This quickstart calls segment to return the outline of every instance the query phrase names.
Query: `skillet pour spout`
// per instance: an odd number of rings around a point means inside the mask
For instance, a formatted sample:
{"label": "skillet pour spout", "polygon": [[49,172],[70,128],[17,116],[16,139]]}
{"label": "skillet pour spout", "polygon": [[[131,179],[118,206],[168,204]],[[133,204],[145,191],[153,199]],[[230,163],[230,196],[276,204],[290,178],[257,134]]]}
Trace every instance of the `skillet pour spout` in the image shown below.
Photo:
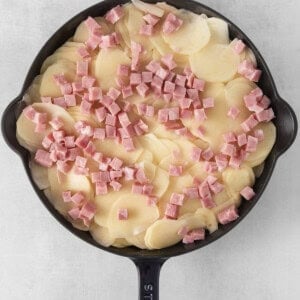
{"label": "skillet pour spout", "polygon": [[[259,85],[271,99],[271,105],[275,112],[276,117],[274,121],[277,132],[277,136],[275,144],[269,156],[265,162],[265,167],[263,173],[257,180],[254,187],[256,191],[256,195],[252,201],[243,202],[239,209],[239,213],[240,217],[235,221],[226,225],[220,225],[218,230],[208,236],[205,240],[196,242],[190,245],[178,244],[171,247],[158,250],[143,250],[132,247],[127,247],[122,249],[111,247],[105,248],[94,241],[89,233],[81,231],[75,228],[55,210],[43,193],[36,185],[33,180],[29,167],[30,154],[27,150],[20,146],[16,138],[16,122],[24,105],[22,99],[26,91],[35,77],[39,74],[43,61],[74,34],[76,27],[89,16],[95,17],[104,15],[109,10],[115,6],[129,2],[128,0],[105,0],[81,12],[66,23],[52,36],[42,48],[36,57],[27,75],[20,95],[10,103],[4,112],[2,118],[1,127],[4,138],[9,147],[21,157],[29,180],[41,201],[53,216],[69,231],[84,241],[100,249],[111,253],[130,258],[135,264],[139,272],[139,282],[140,290],[139,299],[145,299],[154,300],[159,298],[159,275],[161,267],[168,258],[191,252],[207,245],[223,236],[236,226],[250,211],[256,204],[264,190],[271,176],[276,163],[277,158],[291,146],[297,135],[297,121],[296,116],[290,105],[279,96],[272,76],[263,58],[257,49],[248,37],[234,24],[222,15],[208,7],[195,1],[189,0],[182,1],[176,0],[166,0],[167,3],[176,7],[186,9],[198,14],[205,14],[211,17],[221,18],[228,23],[231,38],[236,37],[243,40],[254,53],[257,59],[259,69],[264,72]],[[144,2],[154,3],[158,1],[152,0],[147,0]]]}

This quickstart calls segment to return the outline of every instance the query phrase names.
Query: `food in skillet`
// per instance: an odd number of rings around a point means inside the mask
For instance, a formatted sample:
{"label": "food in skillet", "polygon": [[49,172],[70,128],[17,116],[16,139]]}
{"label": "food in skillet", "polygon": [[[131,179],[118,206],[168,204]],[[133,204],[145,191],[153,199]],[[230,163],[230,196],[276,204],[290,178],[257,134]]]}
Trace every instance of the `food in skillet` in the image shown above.
{"label": "food in skillet", "polygon": [[249,201],[255,196],[252,186],[262,171],[264,161],[273,147],[276,136],[275,125],[270,121],[275,117],[269,99],[257,85],[261,75],[252,52],[240,39],[229,40],[228,24],[220,19],[177,9],[164,3],[148,4],[135,0],[130,4],[115,7],[103,17],[89,18],[79,25],[73,37],[64,44],[45,60],[40,73],[33,82],[24,98],[27,105],[17,121],[17,137],[21,145],[28,149],[32,155],[30,165],[35,182],[59,212],[80,230],[89,230],[96,241],[105,246],[125,247],[132,245],[141,248],[158,249],[170,246],[179,242],[188,243],[205,239],[205,235],[218,229],[218,223],[225,224],[238,219],[238,208],[242,199]]}

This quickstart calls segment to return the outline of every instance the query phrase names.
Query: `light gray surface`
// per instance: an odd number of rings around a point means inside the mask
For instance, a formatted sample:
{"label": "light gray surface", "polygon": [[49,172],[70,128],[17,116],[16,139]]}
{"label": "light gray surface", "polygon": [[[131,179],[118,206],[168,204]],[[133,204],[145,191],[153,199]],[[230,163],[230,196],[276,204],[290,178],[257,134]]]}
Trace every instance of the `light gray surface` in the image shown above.
{"label": "light gray surface", "polygon": [[[300,175],[299,158],[300,144],[298,139],[290,150],[279,160],[272,179],[259,203],[244,221],[227,236],[205,248],[187,255],[171,259],[164,265],[161,275],[161,299],[212,299],[250,299],[300,299]],[[20,161],[6,146],[1,136],[0,141],[0,164],[1,168],[0,183],[1,198],[0,237],[0,299],[7,299],[57,300],[104,299],[137,299],[137,277],[134,265],[127,259],[115,256],[96,249],[75,238],[55,221],[41,204],[29,184]],[[224,14],[243,29],[258,47],[265,58],[272,72],[280,94],[293,106],[299,118],[300,106],[299,96],[300,64],[300,20],[299,16],[300,4],[298,0],[281,1],[277,0],[213,1],[204,2]],[[1,93],[0,110],[1,114],[7,105],[20,91],[24,77],[34,57],[41,46],[56,29],[76,13],[97,1],[64,0],[40,1],[0,0],[0,32],[1,74],[0,79]]]}

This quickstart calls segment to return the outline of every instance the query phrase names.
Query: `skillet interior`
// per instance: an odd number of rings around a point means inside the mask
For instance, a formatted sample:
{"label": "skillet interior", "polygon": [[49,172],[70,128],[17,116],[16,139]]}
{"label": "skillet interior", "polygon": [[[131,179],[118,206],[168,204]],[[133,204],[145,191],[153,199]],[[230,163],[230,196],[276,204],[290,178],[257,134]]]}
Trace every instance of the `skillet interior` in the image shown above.
{"label": "skillet interior", "polygon": [[[129,2],[125,0],[117,1],[106,0],[87,9],[74,17],[59,29],[48,41],[39,52],[30,69],[25,80],[21,93],[16,99],[12,101],[3,114],[2,123],[2,129],[3,135],[9,145],[21,158],[30,181],[36,192],[43,203],[54,217],[66,228],[78,237],[92,245],[109,252],[135,259],[140,258],[166,258],[189,252],[202,247],[216,240],[228,232],[240,222],[245,217],[258,201],[270,178],[274,168],[276,161],[280,154],[287,150],[294,140],[297,133],[297,121],[294,112],[287,103],[280,98],[277,91],[271,74],[264,60],[256,48],[246,35],[236,26],[220,14],[209,8],[199,3],[188,0],[184,1],[176,0],[167,0],[168,3],[179,8],[184,8],[199,14],[204,13],[211,17],[212,16],[221,18],[228,22],[231,37],[237,37],[243,40],[253,51],[257,59],[258,67],[264,72],[259,85],[270,98],[276,115],[274,122],[277,130],[277,137],[276,142],[270,154],[265,162],[265,167],[261,177],[257,179],[254,188],[256,192],[255,198],[250,202],[243,201],[239,209],[240,218],[234,222],[224,226],[220,225],[219,230],[208,236],[204,241],[200,241],[194,244],[186,245],[180,243],[171,247],[159,250],[143,250],[132,247],[120,249],[112,247],[106,248],[96,243],[88,232],[84,232],[76,229],[56,211],[47,199],[42,191],[40,191],[33,181],[28,164],[30,156],[29,152],[18,144],[16,137],[16,121],[24,105],[21,101],[23,95],[33,80],[35,76],[39,74],[42,62],[69,38],[73,35],[78,24],[89,16],[96,16],[103,15],[111,8],[119,4]],[[155,3],[155,0],[148,0],[144,2],[150,2]]]}

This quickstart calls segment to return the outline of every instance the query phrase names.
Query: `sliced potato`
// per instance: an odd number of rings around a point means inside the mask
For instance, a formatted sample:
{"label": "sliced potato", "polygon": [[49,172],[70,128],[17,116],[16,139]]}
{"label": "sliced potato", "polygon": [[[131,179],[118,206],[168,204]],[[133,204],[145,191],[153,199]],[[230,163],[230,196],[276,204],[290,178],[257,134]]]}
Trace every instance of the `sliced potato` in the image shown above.
{"label": "sliced potato", "polygon": [[157,5],[153,4],[146,3],[139,0],[132,0],[133,5],[140,10],[146,13],[149,13],[153,15],[158,17],[162,17],[164,14],[164,10],[158,7]]}
{"label": "sliced potato", "polygon": [[230,80],[234,77],[237,72],[238,65],[240,60],[238,55],[234,53],[234,52],[230,46],[221,44],[213,44],[190,56],[190,65],[192,70],[196,75],[198,77],[206,81],[211,82],[226,82]]}
{"label": "sliced potato", "polygon": [[269,123],[261,123],[256,126],[255,129],[262,129],[264,133],[264,140],[258,143],[257,150],[249,155],[245,160],[249,166],[254,167],[260,165],[267,157],[271,151],[275,143],[276,139],[276,129],[275,125],[271,122],[267,122]]}
{"label": "sliced potato", "polygon": [[32,159],[29,163],[29,165],[33,179],[36,184],[39,188],[39,189],[43,190],[49,187],[50,186],[48,178],[48,169],[38,164],[33,160]]}
{"label": "sliced potato", "polygon": [[260,164],[253,168],[253,172],[254,172],[256,178],[260,177],[263,172],[264,168],[264,164],[265,166],[264,162]]}
{"label": "sliced potato", "polygon": [[153,193],[159,198],[163,196],[168,188],[169,184],[169,177],[168,172],[157,166],[155,176],[152,182],[154,189]]}
{"label": "sliced potato", "polygon": [[173,51],[181,54],[190,55],[198,52],[209,42],[211,34],[206,20],[198,15],[185,10],[179,10],[177,14],[179,18],[183,20],[182,26],[176,31],[170,34],[163,34],[163,38]]}
{"label": "sliced potato", "polygon": [[213,17],[209,18],[207,18],[208,27],[209,27],[211,33],[211,37],[209,42],[210,44],[214,43],[221,44],[229,44],[229,36],[228,23],[223,20],[219,18]]}
{"label": "sliced potato", "polygon": [[[130,193],[128,194],[123,194],[113,205],[110,211],[107,223],[109,231],[114,237],[119,238],[125,238],[128,236],[136,235],[141,233],[145,231],[148,227],[158,219],[159,215],[158,210],[156,206],[147,206],[147,197],[142,195],[134,194]],[[122,208],[127,208],[128,212],[128,220],[118,220],[118,210]]]}
{"label": "sliced potato", "polygon": [[[16,133],[17,137],[20,144],[24,147],[31,151],[35,151],[42,146],[42,141],[45,136],[49,133],[50,129],[49,127],[42,133],[38,133],[34,132],[35,128],[35,123],[25,117],[22,112],[17,121],[16,128],[17,126]],[[74,132],[74,121],[72,117],[61,107],[53,104],[39,103],[35,103],[31,106],[39,112],[46,113],[48,114],[48,119],[50,120],[55,117],[59,117],[64,123],[64,128],[66,132],[70,134]]]}
{"label": "sliced potato", "polygon": [[104,90],[108,90],[111,87],[117,87],[115,80],[117,68],[119,64],[130,65],[131,62],[128,56],[126,56],[124,52],[118,48],[109,48],[105,49],[102,49],[99,53],[96,60],[95,69],[95,75],[100,85]]}
{"label": "sliced potato", "polygon": [[40,95],[43,96],[57,97],[62,96],[61,90],[55,82],[53,78],[54,75],[60,74],[64,74],[65,78],[69,81],[74,81],[76,73],[76,67],[75,63],[67,60],[60,60],[48,67],[42,76],[40,88]]}
{"label": "sliced potato", "polygon": [[146,249],[147,247],[145,243],[145,236],[146,232],[145,231],[137,235],[131,236],[126,238],[126,240],[128,243],[129,244],[137,247],[138,248],[142,249]]}
{"label": "sliced potato", "polygon": [[115,241],[116,239],[110,235],[109,231],[106,227],[102,227],[96,224],[97,223],[92,223],[92,224],[89,229],[92,236],[94,240],[104,247],[108,247],[112,245]]}
{"label": "sliced potato", "polygon": [[75,121],[75,122],[80,121],[85,121],[90,125],[94,127],[100,127],[98,122],[96,120],[94,115],[92,114],[86,114],[82,113],[80,107],[78,106],[72,106],[74,107],[69,107],[68,106],[67,111],[70,115]]}

